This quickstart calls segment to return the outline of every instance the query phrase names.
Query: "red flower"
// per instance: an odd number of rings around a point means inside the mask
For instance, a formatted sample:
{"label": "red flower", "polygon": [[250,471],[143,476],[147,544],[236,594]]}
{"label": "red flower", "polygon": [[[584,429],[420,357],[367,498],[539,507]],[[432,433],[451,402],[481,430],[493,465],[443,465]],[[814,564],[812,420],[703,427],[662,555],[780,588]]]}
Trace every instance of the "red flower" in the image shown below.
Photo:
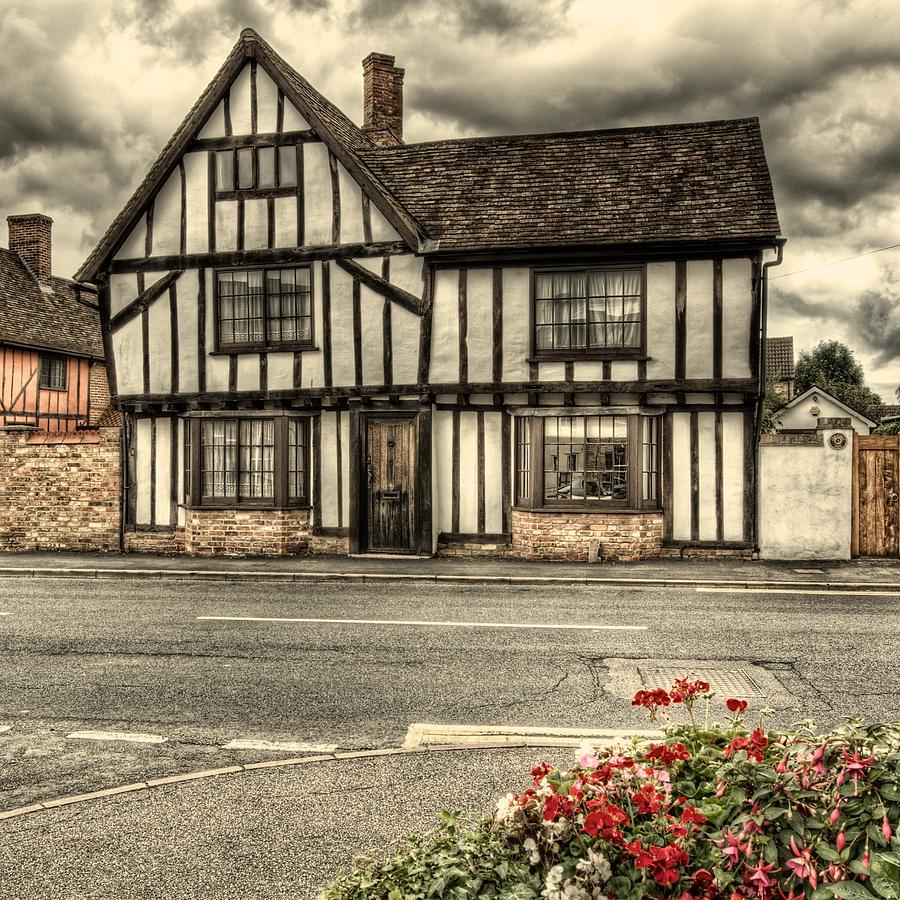
{"label": "red flower", "polygon": [[731,712],[737,714],[741,714],[746,710],[748,705],[747,701],[734,698],[728,698],[726,701],[726,708]]}
{"label": "red flower", "polygon": [[668,706],[670,702],[670,696],[664,689],[655,689],[649,691],[641,690],[636,693],[632,701],[632,705],[650,709],[660,706]]}
{"label": "red flower", "polygon": [[670,745],[665,744],[655,745],[651,745],[650,749],[645,753],[645,759],[650,760],[658,761],[667,766],[671,766],[676,760],[687,760],[692,757],[683,743],[678,742]]}

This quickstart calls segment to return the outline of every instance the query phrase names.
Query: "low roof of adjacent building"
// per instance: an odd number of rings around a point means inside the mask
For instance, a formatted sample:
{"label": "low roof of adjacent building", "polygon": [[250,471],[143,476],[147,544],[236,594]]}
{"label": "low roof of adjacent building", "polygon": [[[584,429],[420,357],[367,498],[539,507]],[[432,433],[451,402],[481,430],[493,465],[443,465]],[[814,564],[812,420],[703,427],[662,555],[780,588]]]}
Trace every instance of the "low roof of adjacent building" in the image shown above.
{"label": "low roof of adjacent building", "polygon": [[475,138],[381,147],[282,58],[252,29],[246,28],[222,66],[75,277],[92,281],[115,251],[149,199],[171,173],[248,58],[256,59],[412,248],[423,252],[507,250],[516,248],[658,244],[677,242],[773,243],[780,232],[773,191],[757,118],[565,133]]}
{"label": "low roof of adjacent building", "polygon": [[52,277],[48,285],[42,287],[19,255],[0,247],[0,344],[14,345],[91,357],[100,359],[104,357],[96,296],[90,289],[64,278]]}
{"label": "low roof of adjacent building", "polygon": [[871,428],[876,428],[878,423],[874,421],[866,415],[850,407],[823,389],[814,385],[796,396],[781,409],[793,409],[807,400],[811,395],[815,394],[827,399],[827,400],[836,405],[850,416],[865,422]]}

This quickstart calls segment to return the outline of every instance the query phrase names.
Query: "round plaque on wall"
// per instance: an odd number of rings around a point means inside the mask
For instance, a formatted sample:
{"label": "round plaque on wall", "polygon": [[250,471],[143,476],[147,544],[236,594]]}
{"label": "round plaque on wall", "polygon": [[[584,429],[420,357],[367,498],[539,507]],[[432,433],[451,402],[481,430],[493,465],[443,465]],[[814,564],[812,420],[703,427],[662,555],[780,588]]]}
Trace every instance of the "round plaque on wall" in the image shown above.
{"label": "round plaque on wall", "polygon": [[833,433],[829,440],[830,446],[834,449],[839,450],[844,448],[847,443],[846,435],[839,433]]}

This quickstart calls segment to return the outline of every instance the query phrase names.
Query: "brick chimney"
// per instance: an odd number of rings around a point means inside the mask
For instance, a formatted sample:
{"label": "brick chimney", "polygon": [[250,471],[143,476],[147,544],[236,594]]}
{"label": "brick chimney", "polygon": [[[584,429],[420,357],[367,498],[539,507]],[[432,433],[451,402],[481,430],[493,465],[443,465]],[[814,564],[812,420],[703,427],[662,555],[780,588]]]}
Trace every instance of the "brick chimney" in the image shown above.
{"label": "brick chimney", "polygon": [[49,284],[51,276],[51,232],[53,220],[48,216],[38,213],[8,216],[9,246],[10,251],[18,253],[41,284]]}
{"label": "brick chimney", "polygon": [[405,70],[394,66],[395,56],[372,52],[363,60],[364,82],[364,120],[363,131],[377,144],[384,146],[395,146],[402,143],[403,129],[403,81]]}

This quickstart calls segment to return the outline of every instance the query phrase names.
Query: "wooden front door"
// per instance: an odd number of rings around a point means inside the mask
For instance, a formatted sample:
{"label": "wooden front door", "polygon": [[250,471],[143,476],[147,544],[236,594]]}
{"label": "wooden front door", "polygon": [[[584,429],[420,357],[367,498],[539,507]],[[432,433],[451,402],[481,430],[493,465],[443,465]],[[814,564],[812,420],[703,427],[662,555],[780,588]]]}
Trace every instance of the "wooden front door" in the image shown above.
{"label": "wooden front door", "polygon": [[366,420],[364,475],[367,485],[366,549],[371,552],[412,553],[416,546],[416,423],[413,417],[396,418],[369,416]]}
{"label": "wooden front door", "polygon": [[856,523],[857,555],[875,557],[900,557],[900,436],[857,436],[854,441],[854,510]]}

